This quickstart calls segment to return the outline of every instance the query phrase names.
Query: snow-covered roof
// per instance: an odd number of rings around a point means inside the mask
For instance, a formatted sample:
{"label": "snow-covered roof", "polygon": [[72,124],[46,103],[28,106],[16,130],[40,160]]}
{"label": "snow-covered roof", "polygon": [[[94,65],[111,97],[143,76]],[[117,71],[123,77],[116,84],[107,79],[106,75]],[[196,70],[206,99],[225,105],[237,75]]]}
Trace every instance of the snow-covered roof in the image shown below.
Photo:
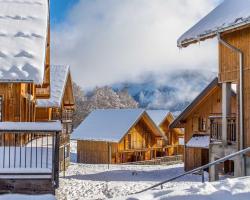
{"label": "snow-covered roof", "polygon": [[210,139],[208,135],[202,135],[196,134],[194,135],[193,135],[191,139],[187,142],[186,146],[188,147],[201,148],[209,148]]}
{"label": "snow-covered roof", "polygon": [[102,141],[119,142],[122,138],[132,127],[141,117],[145,111],[142,109],[97,109],[90,113],[89,115],[73,132],[71,139],[76,140],[87,140]]}
{"label": "snow-covered roof", "polygon": [[215,36],[219,32],[223,32],[242,26],[250,23],[250,0],[226,0],[217,7],[195,25],[186,32],[179,38],[177,43],[179,47],[186,46],[191,43],[211,37]]}
{"label": "snow-covered roof", "polygon": [[48,99],[38,99],[37,102],[37,107],[60,107],[62,102],[63,97],[65,88],[67,82],[67,78],[69,74],[69,66],[65,66],[54,65],[50,66],[50,98]]}
{"label": "snow-covered roof", "polygon": [[49,9],[48,4],[48,0],[0,0],[0,81],[33,81],[36,83],[42,83],[44,73],[46,49]]}
{"label": "snow-covered roof", "polygon": [[163,122],[170,112],[167,110],[148,110],[146,111],[147,113],[154,122],[156,125],[160,125]]}
{"label": "snow-covered roof", "polygon": [[59,121],[54,121],[52,122],[0,122],[0,131],[18,131],[16,132],[23,131],[42,131],[42,132],[46,131],[48,132],[61,131],[62,127],[61,126],[61,122]]}

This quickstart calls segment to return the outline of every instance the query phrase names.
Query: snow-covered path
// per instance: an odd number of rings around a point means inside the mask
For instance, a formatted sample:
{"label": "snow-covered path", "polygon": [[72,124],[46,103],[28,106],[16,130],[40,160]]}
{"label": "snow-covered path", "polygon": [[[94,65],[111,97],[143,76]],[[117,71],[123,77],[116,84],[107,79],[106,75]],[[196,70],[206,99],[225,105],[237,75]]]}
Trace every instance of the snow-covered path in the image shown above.
{"label": "snow-covered path", "polygon": [[[57,192],[57,196],[59,200],[63,200],[90,199],[92,200],[97,199],[107,199],[111,198],[124,197],[134,192],[138,191],[161,181],[182,173],[183,173],[183,165],[181,164],[169,166],[155,166],[115,165],[111,165],[109,169],[108,169],[107,165],[96,165],[74,164],[72,164],[66,174],[65,178],[60,177],[60,187]],[[185,177],[165,185],[164,189],[165,188],[173,187],[177,186],[179,188],[186,188],[191,185],[195,185],[201,182],[201,176],[195,175],[189,175]]]}

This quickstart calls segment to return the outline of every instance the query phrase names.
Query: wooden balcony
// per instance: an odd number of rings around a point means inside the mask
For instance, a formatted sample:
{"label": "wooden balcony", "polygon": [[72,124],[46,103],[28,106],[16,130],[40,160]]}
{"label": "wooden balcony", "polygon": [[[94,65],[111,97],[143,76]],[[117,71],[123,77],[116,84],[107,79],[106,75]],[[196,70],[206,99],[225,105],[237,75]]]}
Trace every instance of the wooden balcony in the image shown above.
{"label": "wooden balcony", "polygon": [[54,194],[59,182],[59,141],[60,137],[59,135],[61,127],[60,124],[50,123],[41,123],[27,122],[23,123],[19,122],[1,122],[0,129],[0,193],[9,193],[9,192],[29,194],[36,194],[38,193],[43,194],[50,193]]}
{"label": "wooden balcony", "polygon": [[62,113],[62,122],[72,122],[73,118],[73,111],[71,110],[63,110]]}
{"label": "wooden balcony", "polygon": [[39,98],[45,98],[46,97],[47,99],[50,95],[50,87],[48,86],[46,87],[36,87],[35,92],[36,90],[36,96]]}
{"label": "wooden balcony", "polygon": [[[220,116],[212,116],[214,117],[210,117],[210,134],[211,142],[222,141],[222,117]],[[236,143],[237,141],[237,135],[236,117],[228,117],[227,120],[227,141],[229,144]]]}

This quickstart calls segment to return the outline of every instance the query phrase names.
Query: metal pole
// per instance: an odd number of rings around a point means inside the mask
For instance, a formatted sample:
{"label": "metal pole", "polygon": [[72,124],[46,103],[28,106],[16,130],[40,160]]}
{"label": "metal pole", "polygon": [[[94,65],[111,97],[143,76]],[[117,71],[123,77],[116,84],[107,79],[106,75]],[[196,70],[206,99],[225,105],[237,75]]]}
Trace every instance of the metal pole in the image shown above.
{"label": "metal pole", "polygon": [[63,152],[64,159],[63,157],[64,161],[63,160],[64,164],[64,169],[63,172],[64,170],[63,175],[65,179],[66,166],[65,161],[66,163],[65,158],[66,160],[65,151],[65,143],[64,146],[64,154]]}

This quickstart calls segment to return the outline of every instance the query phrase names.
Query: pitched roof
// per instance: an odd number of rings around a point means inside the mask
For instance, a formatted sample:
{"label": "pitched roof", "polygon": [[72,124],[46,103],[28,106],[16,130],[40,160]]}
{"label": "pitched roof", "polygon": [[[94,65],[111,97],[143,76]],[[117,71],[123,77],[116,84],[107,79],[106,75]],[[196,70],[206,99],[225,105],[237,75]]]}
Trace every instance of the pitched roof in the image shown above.
{"label": "pitched roof", "polygon": [[223,32],[237,28],[245,25],[250,24],[250,0],[224,0],[224,2],[222,3],[196,24],[186,32],[179,38],[177,43],[179,47],[187,46],[192,43],[212,37],[216,36],[217,33]]}
{"label": "pitched roof", "polygon": [[179,122],[180,124],[180,121],[184,119],[189,112],[196,106],[199,101],[205,97],[208,93],[210,91],[215,87],[218,86],[218,78],[216,77],[196,98],[191,102],[177,118],[170,124],[170,128],[176,128],[178,124]]}
{"label": "pitched roof", "polygon": [[[142,116],[145,112],[144,109],[97,109],[90,113],[89,115],[73,132],[71,139],[76,140],[87,140],[102,141],[119,142],[122,138],[133,126]],[[161,136],[160,130],[158,135]],[[156,128],[158,131],[157,127]]]}
{"label": "pitched roof", "polygon": [[63,66],[54,65],[50,66],[50,98],[48,99],[38,99],[37,102],[37,107],[60,107],[62,102],[64,92],[67,81],[70,71],[69,66]]}
{"label": "pitched roof", "polygon": [[201,148],[209,148],[210,138],[208,135],[194,134],[196,135],[193,135],[191,139],[187,142],[186,147]]}
{"label": "pitched roof", "polygon": [[0,70],[0,82],[9,81],[33,81],[36,83],[42,83],[44,74],[47,34],[49,14],[49,9],[48,0],[1,0],[0,3]]}
{"label": "pitched roof", "polygon": [[163,122],[170,112],[167,110],[148,110],[146,111],[147,113],[157,126],[158,126]]}

